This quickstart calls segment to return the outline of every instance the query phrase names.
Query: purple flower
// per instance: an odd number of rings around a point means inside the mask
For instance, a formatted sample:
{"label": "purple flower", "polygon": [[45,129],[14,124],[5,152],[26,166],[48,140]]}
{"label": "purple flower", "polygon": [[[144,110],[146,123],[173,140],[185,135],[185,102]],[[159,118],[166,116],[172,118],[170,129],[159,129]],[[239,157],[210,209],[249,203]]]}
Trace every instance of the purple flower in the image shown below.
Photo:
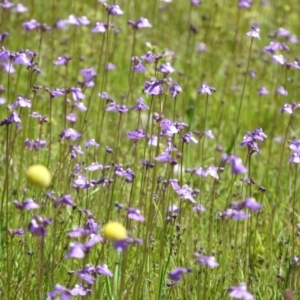
{"label": "purple flower", "polygon": [[71,300],[72,298],[72,296],[76,296],[80,295],[81,296],[85,296],[87,293],[83,287],[79,285],[74,285],[76,286],[72,289],[71,290],[59,284],[56,284],[54,290],[53,290],[47,294],[47,296],[46,300],[48,300],[57,299],[56,295],[61,295],[60,299],[63,300]]}
{"label": "purple flower", "polygon": [[74,207],[73,201],[71,195],[68,194],[63,196],[62,197],[55,201],[55,202],[54,206],[56,207],[62,204],[64,204],[72,207],[73,205]]}
{"label": "purple flower", "polygon": [[87,69],[82,69],[80,72],[84,78],[85,80],[85,82],[89,82],[94,78],[97,76],[97,75],[94,68],[92,67]]}
{"label": "purple flower", "polygon": [[216,92],[216,89],[212,87],[210,87],[207,83],[203,83],[203,85],[199,88],[198,93],[199,94],[206,94],[210,95],[214,92]]}
{"label": "purple flower", "polygon": [[278,95],[279,94],[285,96],[289,95],[288,94],[288,91],[284,89],[285,88],[281,86],[279,87],[278,87],[276,91]]}
{"label": "purple flower", "polygon": [[287,67],[290,68],[294,68],[299,70],[300,68],[299,62],[295,60],[294,61],[287,63]]}
{"label": "purple flower", "polygon": [[164,63],[155,69],[160,72],[165,76],[167,76],[169,74],[174,72],[175,70],[171,65],[169,62],[165,62],[167,63]]}
{"label": "purple flower", "polygon": [[84,269],[80,269],[77,273],[77,277],[82,280],[84,280],[87,284],[92,285],[95,283],[95,277],[88,273],[88,271]]}
{"label": "purple flower", "polygon": [[216,260],[214,256],[202,256],[202,255],[198,253],[194,253],[195,256],[198,261],[201,265],[203,265],[207,266],[211,268],[215,268],[219,266],[219,265]]}
{"label": "purple flower", "polygon": [[12,10],[14,12],[19,13],[23,13],[27,11],[28,11],[28,7],[27,9],[22,3],[18,3]]}
{"label": "purple flower", "polygon": [[265,95],[269,94],[269,91],[266,89],[268,88],[262,87],[258,90],[258,94],[261,95]]}
{"label": "purple flower", "polygon": [[31,19],[33,20],[25,22],[22,24],[23,28],[27,31],[30,31],[35,29],[40,28],[41,24],[36,21],[37,20]]}
{"label": "purple flower", "polygon": [[25,235],[25,233],[23,229],[21,228],[15,230],[9,229],[8,230],[9,232],[12,236],[17,235],[21,236]]}
{"label": "purple flower", "polygon": [[109,61],[105,67],[105,70],[115,70],[116,68],[115,64],[114,64],[110,62]]}
{"label": "purple flower", "polygon": [[98,162],[93,162],[93,163],[85,168],[85,170],[90,171],[103,170],[103,165],[96,163]]}
{"label": "purple flower", "polygon": [[141,215],[141,213],[139,209],[133,208],[127,208],[128,211],[127,216],[130,219],[136,220],[137,221],[144,222],[145,219],[143,215]]}
{"label": "purple flower", "polygon": [[124,252],[128,246],[134,244],[138,244],[142,245],[143,243],[144,242],[140,239],[136,238],[134,239],[128,238],[124,240],[116,240],[113,245],[116,250],[116,251],[120,252]]}
{"label": "purple flower", "polygon": [[85,98],[85,96],[81,89],[81,88],[76,87],[72,87],[70,90],[70,91],[72,94],[73,100],[76,101],[84,100]]}
{"label": "purple flower", "polygon": [[136,175],[135,175],[133,171],[129,168],[127,170],[123,170],[123,168],[119,166],[117,166],[116,169],[115,174],[121,177],[126,177],[126,182],[129,183],[133,181]]}
{"label": "purple flower", "polygon": [[294,152],[290,158],[289,157],[289,162],[295,163],[298,164],[300,163],[300,153],[295,152],[295,154]]}
{"label": "purple flower", "polygon": [[97,274],[106,275],[104,276],[112,277],[113,275],[113,273],[109,270],[107,265],[105,264],[101,265],[100,265],[96,267],[96,270]]}
{"label": "purple flower", "polygon": [[164,90],[162,86],[162,81],[155,78],[154,77],[151,81],[147,81],[144,83],[145,93],[149,95],[158,95],[162,94]]}
{"label": "purple flower", "polygon": [[109,27],[107,23],[100,22],[96,22],[96,25],[93,27],[92,32],[97,33],[99,32],[104,33],[107,31],[108,27]]}
{"label": "purple flower", "polygon": [[132,26],[133,29],[147,28],[151,28],[152,26],[148,20],[148,19],[141,17],[140,19],[135,22],[135,21],[130,20],[129,19],[128,24]]}
{"label": "purple flower", "polygon": [[109,15],[113,15],[114,17],[114,15],[118,16],[122,16],[124,14],[123,12],[118,5],[114,4],[115,5],[107,6],[106,8],[108,12]]}
{"label": "purple flower", "polygon": [[81,259],[84,258],[87,251],[88,250],[85,246],[85,245],[75,242],[72,242],[70,245],[70,249],[65,258],[77,258]]}
{"label": "purple flower", "polygon": [[81,135],[80,133],[79,133],[75,130],[71,128],[69,128],[64,130],[63,130],[60,135],[60,140],[64,140],[67,139],[67,140],[69,139],[75,141],[79,139]]}
{"label": "purple flower", "polygon": [[178,282],[181,281],[183,274],[186,274],[191,272],[193,270],[189,268],[182,268],[178,267],[180,268],[175,268],[174,270],[169,273],[169,278],[174,281]]}
{"label": "purple flower", "polygon": [[140,129],[137,129],[131,132],[127,132],[126,134],[131,140],[136,141],[141,139],[145,137],[146,136],[146,132]]}
{"label": "purple flower", "polygon": [[31,106],[31,101],[27,99],[26,99],[22,96],[18,96],[16,101],[15,102],[8,106],[9,110],[11,110],[17,107],[28,108],[32,107]]}
{"label": "purple flower", "polygon": [[75,124],[77,120],[77,116],[73,113],[71,113],[66,116],[66,120],[70,121],[69,122],[74,124],[74,122]]}
{"label": "purple flower", "polygon": [[42,149],[46,147],[46,141],[44,140],[40,140],[38,139],[34,140],[30,140],[27,138],[24,142],[24,147],[29,149],[30,150],[34,150],[39,151],[37,150]]}
{"label": "purple flower", "polygon": [[191,5],[194,6],[200,6],[202,3],[198,0],[190,0]]}
{"label": "purple flower", "polygon": [[174,82],[176,83],[174,83],[169,87],[169,91],[172,93],[172,97],[175,98],[176,98],[178,94],[182,92],[182,88],[177,84],[179,83]]}
{"label": "purple flower", "polygon": [[0,126],[2,126],[7,125],[7,126],[13,123],[15,123],[18,128],[20,128],[21,119],[19,117],[16,111],[12,111],[9,117],[5,119],[2,122],[1,120]]}
{"label": "purple flower", "polygon": [[140,111],[145,110],[149,110],[149,106],[147,106],[144,102],[143,98],[141,97],[140,96],[137,100],[136,104],[129,110],[136,110]]}
{"label": "purple flower", "polygon": [[289,148],[295,152],[300,154],[300,140],[295,139],[291,142],[290,143]]}
{"label": "purple flower", "polygon": [[276,64],[285,65],[286,61],[286,60],[283,55],[279,54],[281,55],[273,55],[272,58],[273,63]]}
{"label": "purple flower", "polygon": [[46,228],[51,222],[52,219],[51,218],[45,219],[39,216],[34,216],[29,225],[28,228],[29,231],[38,236],[44,237],[47,233]]}
{"label": "purple flower", "polygon": [[58,57],[54,63],[54,65],[58,66],[59,65],[63,65],[67,66],[69,62],[72,58],[72,57],[65,55],[66,56]]}
{"label": "purple flower", "polygon": [[225,161],[228,163],[231,163],[232,168],[231,170],[233,174],[243,174],[247,172],[247,170],[243,164],[241,159],[237,157],[232,155],[228,156],[226,155]]}
{"label": "purple flower", "polygon": [[298,257],[294,255],[292,259],[292,261],[293,265],[297,265],[299,261],[299,258]]}
{"label": "purple flower", "polygon": [[0,3],[0,7],[2,7],[4,9],[8,9],[14,6],[15,5],[7,0],[3,0],[3,1],[4,2]]}
{"label": "purple flower", "polygon": [[155,158],[156,161],[161,162],[170,162],[172,161],[172,157],[168,152],[164,152],[164,153],[156,157]]}
{"label": "purple flower", "polygon": [[238,286],[232,286],[228,289],[229,293],[229,296],[232,298],[239,299],[250,300],[254,300],[254,298],[252,294],[247,291],[247,288],[245,283],[240,283],[240,285]]}
{"label": "purple flower", "polygon": [[260,29],[257,27],[253,26],[252,25],[251,30],[250,32],[247,32],[247,35],[253,38],[257,38],[260,39],[260,33],[259,35]]}
{"label": "purple flower", "polygon": [[196,204],[198,205],[193,206],[192,210],[193,208],[193,212],[194,211],[197,213],[205,212],[207,210],[200,204]]}
{"label": "purple flower", "polygon": [[39,206],[36,202],[35,203],[33,199],[26,199],[24,202],[20,203],[18,201],[14,200],[13,203],[17,209],[21,209],[22,210],[24,209],[29,210],[38,209],[39,207]]}
{"label": "purple flower", "polygon": [[145,72],[146,70],[146,69],[142,63],[141,60],[138,59],[138,57],[132,57],[131,60],[132,64],[133,62],[133,66],[132,70],[136,72]]}
{"label": "purple flower", "polygon": [[154,55],[151,51],[148,52],[144,55],[140,57],[145,60],[147,62],[153,62],[157,61],[157,59],[158,57]]}
{"label": "purple flower", "polygon": [[245,201],[237,202],[231,202],[231,205],[237,210],[242,210],[243,208],[247,208],[255,212],[261,209],[262,207],[262,205],[255,201],[257,200],[253,199],[255,198],[249,197],[244,200]]}
{"label": "purple flower", "polygon": [[85,142],[85,147],[88,148],[94,146],[92,147],[99,148],[99,144],[93,139],[88,139],[86,143]]}
{"label": "purple flower", "polygon": [[197,140],[193,137],[192,132],[190,132],[186,133],[183,137],[182,135],[182,139],[183,143],[185,143],[189,144],[191,141],[197,144],[198,142],[198,140]]}
{"label": "purple flower", "polygon": [[239,0],[239,2],[238,6],[241,8],[250,8],[252,3],[252,0]]}
{"label": "purple flower", "polygon": [[79,174],[75,180],[73,180],[71,184],[72,186],[73,187],[77,189],[88,189],[92,186],[94,185],[92,183],[88,181],[86,177],[80,174]]}
{"label": "purple flower", "polygon": [[122,105],[116,104],[114,101],[104,110],[109,111],[117,111],[122,114],[123,113],[125,113],[129,111],[129,110],[126,106],[125,104],[120,104]]}
{"label": "purple flower", "polygon": [[32,66],[32,62],[28,58],[25,53],[16,53],[15,57],[14,58],[13,62],[16,64],[27,66]]}

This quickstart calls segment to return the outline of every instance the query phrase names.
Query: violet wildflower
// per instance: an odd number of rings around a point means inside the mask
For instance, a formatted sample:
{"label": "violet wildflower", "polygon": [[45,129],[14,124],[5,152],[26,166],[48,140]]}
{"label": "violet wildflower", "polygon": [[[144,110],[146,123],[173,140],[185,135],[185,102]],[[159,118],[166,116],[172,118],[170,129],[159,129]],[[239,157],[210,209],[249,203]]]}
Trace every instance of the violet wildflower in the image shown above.
{"label": "violet wildflower", "polygon": [[99,148],[99,144],[93,139],[88,139],[86,143],[85,142],[85,147],[87,148],[92,147]]}
{"label": "violet wildflower", "polygon": [[142,60],[140,60],[136,57],[132,57],[131,60],[132,64],[133,62],[133,66],[132,70],[136,72],[145,72],[146,70],[146,69],[143,65],[141,61]]}
{"label": "violet wildflower", "polygon": [[78,278],[86,282],[87,284],[92,285],[95,283],[95,277],[90,274],[91,273],[95,270],[92,270],[96,268],[88,266],[87,266],[82,269],[78,270],[77,275]]}
{"label": "violet wildflower", "polygon": [[70,244],[70,248],[69,251],[65,257],[66,258],[77,258],[81,259],[85,257],[85,255],[88,250],[85,246],[85,245],[75,242],[73,242]]}
{"label": "violet wildflower", "polygon": [[229,296],[232,298],[239,299],[250,300],[254,300],[254,298],[252,294],[247,291],[247,287],[245,283],[240,283],[240,285],[238,286],[232,286],[228,289],[229,293]]}
{"label": "violet wildflower", "polygon": [[297,152],[293,153],[291,157],[289,158],[289,162],[299,164],[300,162],[300,153],[295,153]]}
{"label": "violet wildflower", "polygon": [[105,70],[115,70],[116,68],[115,64],[114,64],[110,62],[109,61],[105,67]]}
{"label": "violet wildflower", "polygon": [[141,17],[139,20],[135,21],[130,20],[129,19],[128,24],[132,26],[133,29],[147,28],[151,28],[152,26],[148,20],[148,19]]}
{"label": "violet wildflower", "polygon": [[196,140],[193,136],[192,132],[189,132],[187,133],[183,136],[182,136],[181,140],[182,138],[183,143],[185,143],[189,144],[191,142],[196,143],[197,145],[198,141],[199,140]]}
{"label": "violet wildflower", "polygon": [[71,182],[71,186],[77,189],[89,189],[92,185],[87,179],[86,177],[82,175],[78,175],[76,179]]}
{"label": "violet wildflower", "polygon": [[145,93],[149,95],[158,95],[162,94],[164,90],[162,86],[162,81],[155,78],[154,77],[151,81],[147,81],[144,83]]}
{"label": "violet wildflower", "polygon": [[8,9],[14,6],[15,5],[7,0],[3,0],[0,4],[0,8],[1,7],[4,9]]}
{"label": "violet wildflower", "polygon": [[147,62],[156,62],[158,57],[155,55],[150,51],[148,52],[144,55],[141,56],[141,58],[145,60]]}
{"label": "violet wildflower", "polygon": [[169,74],[174,72],[175,70],[171,65],[169,62],[165,62],[167,63],[164,63],[155,69],[160,72],[165,76],[167,76]]}
{"label": "violet wildflower", "polygon": [[250,8],[252,3],[252,0],[239,0],[239,2],[238,6],[241,8]]}
{"label": "violet wildflower", "polygon": [[24,13],[24,12],[28,11],[28,8],[23,5],[22,3],[18,3],[12,10],[13,12],[20,13]]}
{"label": "violet wildflower", "polygon": [[172,157],[168,152],[164,152],[164,153],[156,157],[155,158],[156,161],[161,162],[170,162],[172,161]]}
{"label": "violet wildflower", "polygon": [[112,277],[113,275],[113,273],[109,270],[107,265],[105,264],[97,266],[96,265],[96,270],[97,274],[106,275],[104,276]]}
{"label": "violet wildflower", "polygon": [[214,87],[210,87],[207,83],[203,83],[203,84],[198,90],[198,94],[205,94],[210,95],[214,92],[216,92],[216,89]]}
{"label": "violet wildflower", "polygon": [[149,110],[149,106],[147,106],[144,102],[143,98],[142,97],[138,97],[136,104],[129,110],[136,110],[140,111],[145,110]]}
{"label": "violet wildflower", "polygon": [[127,238],[123,240],[115,240],[113,244],[114,248],[119,252],[124,252],[129,245],[136,244],[142,245],[143,243],[143,241],[141,239],[137,238],[131,239],[133,238]]}
{"label": "violet wildflower", "polygon": [[39,205],[32,199],[26,199],[24,202],[20,203],[18,201],[14,200],[13,203],[17,209],[21,209],[22,210],[24,209],[29,210],[38,209],[39,207]]}
{"label": "violet wildflower", "polygon": [[63,300],[71,300],[72,296],[85,296],[87,293],[83,287],[79,285],[74,285],[76,286],[72,289],[69,289],[59,284],[56,284],[54,290],[48,293],[47,294],[46,300],[48,300],[57,299],[56,295],[61,295],[60,299]]}
{"label": "violet wildflower", "polygon": [[27,99],[26,99],[22,96],[18,96],[16,101],[15,102],[8,106],[9,110],[11,110],[17,107],[28,108],[32,107],[31,106],[31,101]]}
{"label": "violet wildflower", "polygon": [[56,200],[54,206],[56,207],[62,204],[63,204],[73,207],[71,206],[75,206],[74,205],[71,195],[67,194],[65,195],[60,198]]}
{"label": "violet wildflower", "polygon": [[77,119],[77,116],[73,113],[71,113],[66,116],[66,120],[67,120],[71,123],[73,124],[76,123]]}
{"label": "violet wildflower", "polygon": [[59,136],[61,141],[62,140],[69,139],[75,141],[79,139],[81,135],[80,133],[79,133],[75,130],[71,128],[66,128],[68,129],[63,130]]}
{"label": "violet wildflower", "polygon": [[27,31],[29,31],[40,28],[41,24],[35,20],[33,18],[32,20],[25,22],[22,24],[23,28]]}
{"label": "violet wildflower", "polygon": [[198,0],[190,0],[191,5],[194,6],[200,6],[202,3]]}
{"label": "violet wildflower", "polygon": [[93,162],[93,163],[85,168],[85,170],[90,171],[103,170],[103,165],[96,163],[98,162]]}
{"label": "violet wildflower", "polygon": [[269,92],[267,88],[263,87],[262,87],[258,90],[258,94],[261,95],[265,95],[269,94]]}
{"label": "violet wildflower", "polygon": [[288,91],[284,89],[285,88],[281,86],[279,87],[278,87],[276,91],[278,95],[279,94],[285,96],[289,95],[288,94]]}
{"label": "violet wildflower", "polygon": [[230,156],[226,155],[225,156],[225,160],[223,157],[223,161],[224,161],[231,164],[232,168],[231,170],[233,174],[243,174],[247,172],[247,168],[243,165],[242,160],[241,158],[231,155]]}
{"label": "violet wildflower", "polygon": [[295,60],[286,64],[288,68],[294,68],[299,70],[300,69],[300,65],[298,61]]}
{"label": "violet wildflower", "polygon": [[73,93],[72,94],[73,100],[76,101],[84,100],[85,98],[85,96],[81,89],[82,88],[75,87],[71,87],[73,88],[70,88],[69,92]]}
{"label": "violet wildflower", "polygon": [[300,140],[295,139],[291,142],[290,143],[289,148],[296,153],[300,154]]}
{"label": "violet wildflower", "polygon": [[16,111],[12,111],[9,117],[5,119],[2,122],[1,120],[0,126],[2,126],[6,125],[7,126],[13,123],[15,123],[18,128],[22,127],[20,126],[21,120],[18,115]]}
{"label": "violet wildflower", "polygon": [[144,222],[145,219],[143,215],[141,215],[141,213],[139,209],[133,208],[127,208],[128,214],[127,212],[127,217],[130,219],[135,220],[140,222]]}
{"label": "violet wildflower", "polygon": [[194,253],[195,256],[198,261],[201,265],[203,265],[207,266],[211,268],[217,268],[219,265],[214,256],[204,256],[198,253]]}
{"label": "violet wildflower", "polygon": [[192,210],[193,208],[193,212],[194,211],[197,213],[205,212],[207,210],[200,204],[195,204],[197,205],[193,206]]}
{"label": "violet wildflower", "polygon": [[39,216],[34,216],[30,223],[27,229],[35,235],[43,237],[46,236],[47,232],[46,227],[50,224],[52,219],[51,218],[45,219]]}
{"label": "violet wildflower", "polygon": [[297,265],[299,261],[299,259],[295,254],[292,258],[292,263],[293,265]]}
{"label": "violet wildflower", "polygon": [[99,33],[97,32],[104,33],[107,31],[107,30],[109,26],[107,23],[101,22],[96,22],[96,23],[92,30],[93,33]]}
{"label": "violet wildflower", "polygon": [[58,57],[54,63],[54,65],[58,66],[61,65],[67,66],[69,62],[69,61],[73,58],[67,55],[64,56],[62,56]]}
{"label": "violet wildflower", "polygon": [[167,119],[163,119],[160,123],[160,127],[162,128],[161,135],[166,135],[170,137],[171,137],[175,134],[179,132],[179,130],[171,120]]}
{"label": "violet wildflower", "polygon": [[90,68],[84,69],[83,68],[80,72],[83,77],[84,77],[85,81],[83,82],[88,83],[94,78],[97,76],[97,73],[96,73],[94,68],[92,67]]}
{"label": "violet wildflower", "polygon": [[281,55],[273,55],[272,58],[273,63],[276,64],[285,65],[286,61],[285,57],[284,56],[280,54]]}
{"label": "violet wildflower", "polygon": [[177,84],[179,83],[174,82],[176,83],[174,83],[170,86],[168,90],[171,92],[173,98],[176,98],[178,94],[182,92],[182,88]]}
{"label": "violet wildflower", "polygon": [[127,137],[134,141],[136,141],[142,139],[146,136],[146,132],[140,129],[137,129],[131,132],[128,132],[126,133]]}
{"label": "violet wildflower", "polygon": [[169,278],[174,281],[178,282],[181,281],[183,274],[186,274],[191,272],[193,270],[189,268],[182,268],[178,267],[180,268],[175,268],[174,270],[169,273]]}
{"label": "violet wildflower", "polygon": [[13,236],[17,235],[21,236],[25,235],[25,233],[23,229],[21,228],[15,230],[9,229],[8,228],[9,233]]}
{"label": "violet wildflower", "polygon": [[251,30],[250,32],[247,32],[247,35],[253,38],[257,38],[260,39],[260,33],[259,35],[260,29],[257,27],[253,26],[252,25]]}
{"label": "violet wildflower", "polygon": [[118,16],[122,16],[124,13],[120,8],[118,5],[114,4],[115,5],[106,5],[106,8],[108,12],[108,14],[114,16],[114,15]]}

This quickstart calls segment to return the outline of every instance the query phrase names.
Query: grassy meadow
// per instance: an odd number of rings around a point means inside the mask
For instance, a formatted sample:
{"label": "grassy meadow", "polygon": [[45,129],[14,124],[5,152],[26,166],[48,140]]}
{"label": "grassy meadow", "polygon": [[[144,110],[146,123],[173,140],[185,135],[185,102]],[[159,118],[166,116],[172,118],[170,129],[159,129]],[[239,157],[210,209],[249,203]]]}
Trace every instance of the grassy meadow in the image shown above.
{"label": "grassy meadow", "polygon": [[0,205],[0,299],[105,299],[109,300],[196,299],[202,300],[235,299],[287,300],[300,299],[300,194],[298,172],[300,160],[300,101],[299,2],[295,0],[280,1],[220,0],[200,1],[194,0],[152,1],[125,0],[47,1],[24,0],[22,4],[1,0],[0,5]]}

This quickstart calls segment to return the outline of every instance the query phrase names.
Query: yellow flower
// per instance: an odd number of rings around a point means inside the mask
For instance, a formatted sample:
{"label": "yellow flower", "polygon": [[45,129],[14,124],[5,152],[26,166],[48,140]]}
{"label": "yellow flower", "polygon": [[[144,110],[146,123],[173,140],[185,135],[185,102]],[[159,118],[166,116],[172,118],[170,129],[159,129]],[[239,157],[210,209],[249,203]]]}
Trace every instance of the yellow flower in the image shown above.
{"label": "yellow flower", "polygon": [[125,227],[120,223],[116,222],[107,222],[103,227],[103,229],[104,237],[108,239],[121,240],[123,240],[127,238],[127,231]]}
{"label": "yellow flower", "polygon": [[52,177],[49,171],[45,166],[38,164],[34,165],[33,165],[28,168],[26,174],[28,184],[31,185],[41,187],[48,187],[51,183],[51,181]]}

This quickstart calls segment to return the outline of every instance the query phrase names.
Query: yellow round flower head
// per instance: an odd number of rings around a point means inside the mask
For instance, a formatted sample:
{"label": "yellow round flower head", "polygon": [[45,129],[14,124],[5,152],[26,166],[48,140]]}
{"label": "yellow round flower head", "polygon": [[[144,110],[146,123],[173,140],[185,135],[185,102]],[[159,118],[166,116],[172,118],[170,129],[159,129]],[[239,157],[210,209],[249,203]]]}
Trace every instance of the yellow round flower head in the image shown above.
{"label": "yellow round flower head", "polygon": [[108,239],[121,240],[123,240],[127,238],[127,231],[125,227],[120,223],[116,222],[107,222],[103,227],[103,229],[104,237]]}
{"label": "yellow round flower head", "polygon": [[28,184],[31,185],[41,187],[48,187],[51,183],[51,181],[52,177],[49,171],[45,166],[38,164],[34,165],[33,165],[28,168],[26,174]]}

